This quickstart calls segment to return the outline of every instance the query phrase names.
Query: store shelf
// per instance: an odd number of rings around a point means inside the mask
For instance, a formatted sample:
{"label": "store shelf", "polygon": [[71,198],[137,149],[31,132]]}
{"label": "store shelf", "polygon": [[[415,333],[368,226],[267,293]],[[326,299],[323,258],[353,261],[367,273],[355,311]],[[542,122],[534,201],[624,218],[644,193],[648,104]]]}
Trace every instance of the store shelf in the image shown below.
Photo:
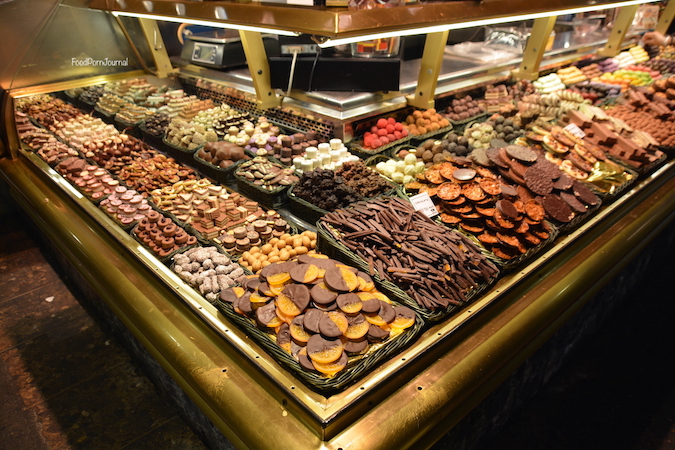
{"label": "store shelf", "polygon": [[89,8],[140,14],[149,14],[179,18],[187,18],[220,22],[235,25],[245,25],[271,29],[277,29],[333,38],[346,38],[376,32],[409,30],[437,25],[457,24],[495,19],[505,23],[517,15],[546,13],[550,11],[561,11],[582,7],[590,7],[597,10],[613,7],[614,1],[560,0],[544,3],[525,0],[502,1],[498,0],[427,2],[399,7],[368,10],[354,10],[336,7],[308,7],[289,5],[281,5],[277,3],[221,1],[209,2],[181,2],[154,0],[91,0]]}

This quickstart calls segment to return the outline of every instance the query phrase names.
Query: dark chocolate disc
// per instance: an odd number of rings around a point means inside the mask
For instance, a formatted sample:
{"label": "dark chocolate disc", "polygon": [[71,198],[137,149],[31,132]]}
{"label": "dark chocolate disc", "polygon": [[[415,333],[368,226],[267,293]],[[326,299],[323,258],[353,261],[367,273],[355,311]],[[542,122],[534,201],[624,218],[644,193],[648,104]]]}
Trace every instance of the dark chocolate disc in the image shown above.
{"label": "dark chocolate disc", "polygon": [[298,356],[302,350],[306,348],[306,343],[298,342],[292,339],[291,344],[291,353],[294,357],[298,358]]}
{"label": "dark chocolate disc", "polygon": [[539,155],[535,164],[538,170],[546,174],[550,179],[555,180],[559,178],[562,174],[561,170],[560,170],[556,164],[546,159],[545,156]]}
{"label": "dark chocolate disc", "polygon": [[342,292],[349,292],[350,289],[346,281],[343,276],[341,269],[342,268],[334,267],[325,271],[324,280],[326,286],[335,291]]}
{"label": "dark chocolate disc", "polygon": [[289,266],[295,265],[295,262],[279,262],[274,263],[270,264],[262,269],[259,274],[259,278],[264,281],[266,281],[267,277],[280,273],[287,272],[290,268]]}
{"label": "dark chocolate disc", "polygon": [[597,206],[600,202],[600,198],[588,187],[582,183],[574,179],[572,188],[575,196],[580,200],[587,205],[592,206]]}
{"label": "dark chocolate disc", "polygon": [[300,284],[290,284],[285,286],[281,293],[284,295],[291,299],[291,300],[300,311],[304,311],[309,304],[310,298],[310,292],[306,285]]}
{"label": "dark chocolate disc", "polygon": [[335,267],[336,261],[332,259],[324,258],[320,258],[314,257],[309,254],[303,254],[298,256],[297,260],[301,263],[306,264],[313,264],[322,269],[327,269]]}
{"label": "dark chocolate disc", "polygon": [[499,148],[490,148],[486,150],[486,154],[489,159],[496,165],[501,168],[508,169],[509,167],[507,163],[502,159],[500,155]]}
{"label": "dark chocolate disc", "polygon": [[373,281],[370,275],[362,271],[359,271],[357,274],[358,277],[361,278],[367,282],[365,283],[372,283]]}
{"label": "dark chocolate disc", "polygon": [[574,216],[574,213],[568,204],[557,195],[551,194],[544,197],[543,201],[543,205],[548,215],[559,222],[566,223],[570,222]]}
{"label": "dark chocolate disc", "polygon": [[287,345],[290,346],[291,341],[290,328],[288,323],[284,322],[279,328],[276,336],[277,344],[283,347]]}
{"label": "dark chocolate disc", "polygon": [[581,202],[573,195],[566,192],[561,192],[560,197],[571,207],[574,212],[581,214],[585,213],[587,210],[586,206]]}
{"label": "dark chocolate disc", "polygon": [[254,277],[245,277],[243,281],[242,282],[242,286],[245,289],[252,291],[256,289],[261,282],[261,280],[256,276]]}
{"label": "dark chocolate disc", "polygon": [[564,173],[560,175],[560,177],[555,181],[554,185],[554,189],[562,190],[566,190],[570,189],[573,185],[573,181],[574,181],[571,177]]}
{"label": "dark chocolate disc", "polygon": [[487,155],[485,149],[481,148],[473,149],[470,156],[478,165],[488,167],[493,165],[493,164]]}
{"label": "dark chocolate disc", "polygon": [[342,343],[340,339],[333,339],[324,337],[320,334],[315,334],[308,341],[306,346],[307,350],[307,354],[311,356],[311,355],[332,350],[343,347]]}
{"label": "dark chocolate disc", "polygon": [[233,304],[239,300],[239,298],[235,290],[231,287],[230,288],[224,289],[220,294],[220,300],[227,303],[231,303]]}
{"label": "dark chocolate disc", "polygon": [[509,184],[506,184],[502,183],[501,186],[501,191],[504,196],[509,197],[516,197],[518,194],[516,188]]}
{"label": "dark chocolate disc", "polygon": [[338,293],[330,289],[324,283],[315,284],[311,289],[310,293],[312,300],[318,305],[327,305],[335,301],[338,295]]}
{"label": "dark chocolate disc", "polygon": [[359,354],[364,352],[368,347],[368,341],[366,337],[358,340],[347,340],[344,345],[345,352],[351,355]]}
{"label": "dark chocolate disc", "polygon": [[305,352],[301,352],[297,354],[298,361],[303,369],[304,369],[310,372],[316,372],[316,370],[311,360],[307,355]]}
{"label": "dark chocolate disc", "polygon": [[498,151],[499,156],[501,160],[508,166],[503,169],[510,169],[512,163],[512,159],[511,158],[507,153],[505,148],[499,148]]}
{"label": "dark chocolate disc", "polygon": [[528,189],[529,189],[534,193],[540,195],[548,195],[553,189],[553,181],[548,174],[540,169],[538,163],[526,169],[524,176],[524,180]]}
{"label": "dark chocolate disc", "polygon": [[468,181],[473,179],[476,175],[476,171],[472,169],[466,168],[462,168],[455,170],[452,174],[453,178],[460,181]]}
{"label": "dark chocolate disc", "polygon": [[317,309],[312,308],[307,310],[304,315],[303,321],[303,325],[305,329],[309,332],[314,333],[319,333],[319,323],[322,317],[325,313]]}
{"label": "dark chocolate disc", "polygon": [[250,295],[251,293],[247,291],[236,303],[236,307],[246,315],[250,315],[253,311],[253,308],[249,299],[250,299]]}
{"label": "dark chocolate disc", "polygon": [[519,217],[519,213],[515,206],[512,202],[508,200],[503,199],[496,202],[496,207],[500,213],[508,219],[515,220]]}
{"label": "dark chocolate disc", "polygon": [[[343,335],[343,333],[336,324],[331,318],[329,314],[323,314],[320,320],[319,324],[319,328],[321,335],[330,338],[335,338],[339,337]],[[330,314],[336,314],[335,312]]]}
{"label": "dark chocolate disc", "polygon": [[392,305],[384,301],[380,300],[380,307],[378,315],[386,322],[391,322],[395,319],[396,315],[395,311]]}
{"label": "dark chocolate disc", "polygon": [[355,293],[339,294],[336,301],[336,303],[340,309],[347,313],[352,313],[360,311],[362,306],[362,302],[359,296]]}
{"label": "dark chocolate disc", "polygon": [[304,283],[305,277],[307,271],[312,266],[309,264],[295,264],[290,270],[290,275],[292,280],[298,283]]}
{"label": "dark chocolate disc", "polygon": [[257,321],[261,326],[266,327],[276,319],[277,319],[276,306],[274,302],[271,302],[259,307],[255,310],[255,316]]}
{"label": "dark chocolate disc", "polygon": [[394,308],[397,318],[410,319],[414,319],[416,318],[415,313],[413,310],[405,306],[398,306]]}
{"label": "dark chocolate disc", "polygon": [[362,309],[361,311],[365,313],[378,313],[380,308],[380,300],[376,298],[372,298],[362,302]]}
{"label": "dark chocolate disc", "polygon": [[508,145],[505,149],[507,154],[512,158],[523,162],[530,163],[537,161],[537,153],[533,151],[527,147],[516,145]]}
{"label": "dark chocolate disc", "polygon": [[389,331],[385,330],[378,326],[370,324],[369,330],[367,334],[368,341],[380,341],[385,339],[390,335]]}

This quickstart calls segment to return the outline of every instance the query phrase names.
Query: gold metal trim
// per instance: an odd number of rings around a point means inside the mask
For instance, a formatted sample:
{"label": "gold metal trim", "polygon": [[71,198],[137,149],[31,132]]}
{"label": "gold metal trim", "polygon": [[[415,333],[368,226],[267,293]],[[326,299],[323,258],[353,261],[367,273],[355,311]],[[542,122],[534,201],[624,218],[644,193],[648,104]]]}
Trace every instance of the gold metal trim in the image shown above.
{"label": "gold metal trim", "polygon": [[257,103],[261,109],[266,109],[276,107],[281,104],[281,98],[277,97],[275,92],[271,85],[271,77],[269,65],[266,52],[261,33],[257,32],[240,30],[239,32],[246,59],[251,75],[256,93]]}
{"label": "gold metal trim", "polygon": [[[138,19],[155,63],[156,71],[155,75],[160,78],[165,78],[170,74],[175,72],[175,70],[172,66],[162,37],[156,22],[155,20],[139,18]],[[121,21],[117,22],[122,26]],[[135,48],[132,43],[132,48]],[[127,34],[125,30],[125,35]]]}
{"label": "gold metal trim", "polygon": [[615,56],[620,52],[623,41],[632,24],[634,18],[639,8],[639,5],[634,5],[621,8],[612,28],[607,42],[604,48],[598,51],[598,55],[602,56],[611,57]]}
{"label": "gold metal trim", "polygon": [[[89,7],[95,9],[196,19],[274,29],[280,29],[319,36],[348,38],[370,33],[412,30],[425,27],[499,18],[505,22],[518,15],[550,12],[590,6],[588,1],[572,0],[556,0],[548,2],[533,2],[529,0],[514,0],[506,2],[501,0],[437,2],[371,10],[354,10],[338,7],[308,7],[271,3],[224,1],[179,3],[184,7],[179,15],[174,1],[148,0],[91,0]],[[617,2],[607,1],[593,2],[594,9],[605,9]]]}
{"label": "gold metal trim", "polygon": [[532,30],[527,42],[519,68],[512,72],[515,78],[520,79],[534,80],[538,78],[541,62],[546,49],[546,44],[553,30],[557,17],[553,16],[550,17],[535,19]]}
{"label": "gold metal trim", "polygon": [[448,40],[449,30],[428,34],[426,38],[418,79],[418,83],[414,94],[408,97],[408,104],[423,109],[434,108],[437,83],[443,60],[444,51]]}
{"label": "gold metal trim", "polygon": [[662,11],[657,24],[654,30],[664,34],[666,34],[672,22],[675,17],[675,2],[668,2],[666,5],[664,10]]}

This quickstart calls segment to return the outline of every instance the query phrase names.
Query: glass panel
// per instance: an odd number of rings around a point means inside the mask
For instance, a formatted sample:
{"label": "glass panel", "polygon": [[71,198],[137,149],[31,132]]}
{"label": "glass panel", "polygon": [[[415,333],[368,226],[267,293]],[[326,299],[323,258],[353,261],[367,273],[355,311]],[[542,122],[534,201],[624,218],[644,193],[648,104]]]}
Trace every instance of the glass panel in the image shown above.
{"label": "glass panel", "polygon": [[[21,88],[96,76],[109,75],[142,69],[115,18],[106,12],[63,5],[58,6],[54,13],[35,40],[32,46],[25,56],[12,82],[11,89]],[[123,23],[147,64],[152,67],[150,52],[136,19],[123,19]]]}

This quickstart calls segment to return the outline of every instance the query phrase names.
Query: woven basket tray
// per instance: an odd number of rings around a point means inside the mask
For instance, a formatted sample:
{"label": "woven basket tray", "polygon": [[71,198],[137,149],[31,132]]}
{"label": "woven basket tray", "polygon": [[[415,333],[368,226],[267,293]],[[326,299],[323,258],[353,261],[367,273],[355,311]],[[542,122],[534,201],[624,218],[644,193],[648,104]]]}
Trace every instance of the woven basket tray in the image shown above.
{"label": "woven basket tray", "polygon": [[289,201],[287,193],[289,186],[280,186],[271,191],[262,188],[254,184],[243,177],[237,175],[235,170],[234,176],[237,186],[237,191],[241,194],[269,209],[278,209],[288,204]]}
{"label": "woven basket tray", "polygon": [[[481,284],[476,286],[470,291],[465,293],[465,302],[461,305],[450,305],[446,308],[435,310],[430,310],[421,306],[405,292],[400,288],[390,281],[381,279],[377,274],[373,274],[372,277],[379,289],[390,297],[402,304],[412,309],[427,322],[431,323],[438,322],[448,317],[464,305],[470,302],[492,285],[496,281],[497,277],[495,277],[488,283]],[[320,224],[317,228],[317,245],[318,251],[327,255],[331,258],[338,260],[350,265],[354,266],[367,273],[369,272],[368,264],[361,258],[350,250],[336,239],[332,232],[324,224]],[[486,257],[490,256],[486,252]]]}
{"label": "woven basket tray", "polygon": [[358,156],[363,159],[366,159],[370,157],[375,155],[380,154],[388,150],[408,142],[413,138],[410,134],[404,138],[391,142],[385,145],[381,146],[376,149],[367,149],[362,146],[363,142],[359,141],[353,142],[347,145],[350,152]]}
{"label": "woven basket tray", "polygon": [[196,166],[197,170],[205,176],[217,181],[225,185],[234,182],[234,173],[237,167],[241,164],[241,160],[237,161],[227,168],[223,168],[213,165],[197,155],[198,148],[193,155],[193,160],[192,165]]}
{"label": "woven basket tray", "polygon": [[172,157],[177,161],[189,165],[194,164],[194,158],[193,156],[197,149],[191,150],[178,146],[172,144],[163,137],[162,141],[165,147],[167,154]]}
{"label": "woven basket tray", "polygon": [[414,325],[401,334],[387,339],[375,349],[367,352],[365,356],[358,356],[350,357],[346,368],[335,376],[329,378],[304,370],[292,355],[288,353],[277,344],[274,336],[258,328],[251,319],[235,312],[231,304],[219,301],[215,304],[226,316],[247,333],[251,338],[285,367],[296,377],[313,390],[324,395],[337,393],[374,369],[400,351],[417,338],[423,329],[424,325],[423,321],[417,317]]}

